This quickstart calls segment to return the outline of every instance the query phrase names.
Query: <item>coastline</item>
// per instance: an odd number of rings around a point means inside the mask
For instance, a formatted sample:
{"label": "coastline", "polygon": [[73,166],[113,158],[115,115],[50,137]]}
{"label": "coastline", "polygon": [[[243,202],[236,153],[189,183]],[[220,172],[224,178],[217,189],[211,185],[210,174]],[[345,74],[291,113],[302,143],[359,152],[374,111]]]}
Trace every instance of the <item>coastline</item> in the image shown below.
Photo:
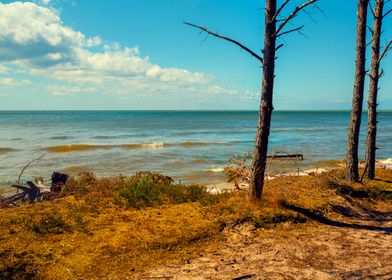
{"label": "coastline", "polygon": [[[341,163],[336,166],[330,166],[321,168],[317,168],[319,167],[307,169],[302,171],[300,170],[282,173],[273,173],[266,176],[267,181],[273,180],[282,177],[301,177],[306,176],[317,175],[342,168],[344,168],[344,163]],[[220,182],[216,182],[205,184],[209,192],[214,193],[219,193],[223,192],[237,190],[233,182],[221,181]],[[392,157],[387,159],[376,160],[376,169],[392,169]],[[243,182],[238,185],[238,189],[244,190],[249,188],[249,184]],[[365,163],[360,163],[359,165],[360,169],[365,167]]]}

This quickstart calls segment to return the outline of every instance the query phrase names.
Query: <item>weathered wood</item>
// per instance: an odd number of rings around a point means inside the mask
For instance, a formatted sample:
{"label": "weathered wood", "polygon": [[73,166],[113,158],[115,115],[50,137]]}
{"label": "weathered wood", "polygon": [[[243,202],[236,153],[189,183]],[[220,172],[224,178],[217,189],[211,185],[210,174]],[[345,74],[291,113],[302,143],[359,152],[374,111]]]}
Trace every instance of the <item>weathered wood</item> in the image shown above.
{"label": "weathered wood", "polygon": [[309,0],[296,7],[292,13],[282,20],[278,21],[282,23],[277,27],[278,17],[290,0],[285,0],[277,10],[277,0],[266,0],[265,17],[264,47],[263,52],[263,57],[252,51],[247,47],[237,41],[230,38],[211,31],[204,27],[184,22],[188,25],[199,29],[206,33],[221,39],[231,42],[246,51],[261,62],[263,70],[262,77],[262,94],[259,108],[258,125],[255,140],[251,173],[251,178],[249,186],[249,196],[253,199],[261,200],[263,187],[266,164],[267,159],[268,143],[273,106],[272,100],[274,84],[276,51],[281,48],[283,44],[276,46],[276,42],[277,38],[289,33],[302,30],[303,26],[298,27],[290,30],[284,31],[288,23],[297,16],[299,12],[312,5],[319,9],[316,4],[317,0]]}
{"label": "weathered wood", "polygon": [[356,58],[355,77],[350,122],[348,133],[346,152],[346,178],[351,181],[359,181],[358,164],[358,148],[360,127],[361,123],[365,77],[366,73],[365,69],[366,47],[366,32],[368,0],[358,0],[358,10],[357,14],[358,18],[357,23]]}
{"label": "weathered wood", "polygon": [[39,187],[32,182],[33,181],[28,181],[27,183],[28,187],[21,185],[17,184],[13,184],[12,187],[14,187],[23,191],[21,194],[18,194],[10,198],[14,199],[12,200],[14,201],[25,198],[27,196],[28,201],[31,203],[35,202],[40,196],[40,191]]}
{"label": "weathered wood", "polygon": [[50,190],[55,193],[60,193],[62,189],[62,187],[68,180],[69,176],[66,174],[57,172],[53,172],[52,177],[51,175],[52,184]]}
{"label": "weathered wood", "polygon": [[270,155],[266,157],[269,158],[276,159],[283,158],[297,158],[301,160],[305,159],[304,158],[303,154],[277,154],[275,155]]}
{"label": "weathered wood", "polygon": [[374,179],[375,173],[376,151],[377,118],[377,103],[378,87],[380,75],[379,71],[380,65],[380,44],[382,29],[383,14],[384,0],[376,0],[376,4],[374,12],[374,23],[372,41],[372,61],[371,66],[370,79],[368,103],[368,124],[367,137],[366,160],[364,176],[369,179]]}
{"label": "weathered wood", "polygon": [[270,131],[271,120],[273,108],[273,93],[275,73],[276,36],[276,20],[275,15],[277,11],[276,0],[266,0],[265,17],[265,24],[263,58],[262,89],[262,95],[259,110],[258,126],[257,129],[255,142],[255,146],[252,159],[252,167],[251,178],[249,186],[249,194],[252,199],[261,200],[264,183],[264,178],[267,159],[268,144]]}

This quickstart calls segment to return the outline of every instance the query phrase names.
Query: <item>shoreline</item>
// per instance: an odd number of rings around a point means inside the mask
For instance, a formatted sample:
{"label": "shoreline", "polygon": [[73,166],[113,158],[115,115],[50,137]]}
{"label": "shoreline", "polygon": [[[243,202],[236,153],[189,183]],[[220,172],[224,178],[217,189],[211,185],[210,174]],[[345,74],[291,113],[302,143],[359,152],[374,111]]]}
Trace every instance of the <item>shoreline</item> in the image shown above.
{"label": "shoreline", "polygon": [[[321,174],[326,172],[344,167],[344,163],[339,159],[340,163],[329,166],[319,167],[312,167],[308,169],[302,170],[298,168],[298,170],[293,170],[286,172],[272,172],[266,175],[266,180],[273,180],[277,178],[284,177],[300,177]],[[175,181],[182,183],[186,185],[190,185],[194,184],[203,186],[207,187],[207,190],[212,193],[220,193],[226,191],[230,191],[235,189],[234,183],[223,180],[213,180],[211,175],[211,182],[208,182],[208,177],[206,182],[201,183],[196,181],[194,182],[190,179],[177,178],[173,175]],[[376,161],[376,168],[381,169],[392,169],[392,158],[388,158],[386,159],[381,159]],[[8,187],[0,187],[0,196],[6,196],[14,194],[16,190],[10,186]],[[204,170],[196,171],[195,173],[203,171],[206,172],[211,172],[216,175],[220,174],[224,176],[224,167],[214,167],[208,170]],[[239,184],[239,189],[248,189],[248,184],[243,182]],[[119,176],[118,175],[100,176],[96,176],[99,178],[112,177]],[[364,163],[360,163],[359,166],[360,168],[364,168]],[[71,174],[71,176],[76,176],[78,175]],[[32,181],[35,178],[31,178]],[[336,160],[330,160],[333,161],[338,161]]]}
{"label": "shoreline", "polygon": [[[327,172],[341,168],[344,168],[344,163],[341,163],[337,166],[333,166],[318,168],[319,167],[307,169],[302,171],[300,170],[282,173],[276,174],[275,173],[266,175],[266,179],[267,181],[276,179],[282,177],[299,177],[315,175],[321,174]],[[236,188],[233,182],[222,181],[218,182],[205,184],[209,192],[214,193],[220,193],[226,191],[231,191],[236,189]],[[376,160],[376,169],[392,169],[392,157],[387,159]],[[249,188],[249,184],[241,182],[238,187],[242,190]],[[365,167],[365,163],[360,163],[359,165],[360,169]]]}

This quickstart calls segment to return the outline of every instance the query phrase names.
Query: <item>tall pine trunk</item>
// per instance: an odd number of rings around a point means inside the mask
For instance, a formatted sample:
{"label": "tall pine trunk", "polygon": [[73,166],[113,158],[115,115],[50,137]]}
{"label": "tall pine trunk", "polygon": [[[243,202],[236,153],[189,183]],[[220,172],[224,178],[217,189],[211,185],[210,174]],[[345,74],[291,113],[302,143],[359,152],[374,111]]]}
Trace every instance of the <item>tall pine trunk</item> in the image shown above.
{"label": "tall pine trunk", "polygon": [[265,30],[264,39],[263,62],[262,87],[262,95],[259,110],[258,124],[252,163],[252,167],[251,180],[249,190],[251,198],[261,200],[263,188],[268,148],[268,144],[273,106],[273,97],[274,79],[276,44],[276,21],[274,17],[276,12],[276,0],[266,0],[265,21]]}
{"label": "tall pine trunk", "polygon": [[380,41],[382,29],[383,11],[384,4],[384,0],[376,0],[376,4],[374,14],[374,26],[372,42],[372,61],[371,66],[370,81],[368,103],[368,125],[367,138],[366,161],[366,167],[365,174],[366,178],[370,179],[374,179],[375,175],[376,147],[377,119],[377,99],[378,89],[379,75],[380,61],[379,63],[380,55]]}
{"label": "tall pine trunk", "polygon": [[346,152],[346,178],[351,181],[359,181],[358,164],[358,153],[359,135],[361,122],[364,90],[365,73],[366,47],[366,34],[367,12],[368,0],[358,0],[358,14],[356,46],[356,61],[355,78],[353,95],[351,117],[350,124],[348,132],[348,136]]}

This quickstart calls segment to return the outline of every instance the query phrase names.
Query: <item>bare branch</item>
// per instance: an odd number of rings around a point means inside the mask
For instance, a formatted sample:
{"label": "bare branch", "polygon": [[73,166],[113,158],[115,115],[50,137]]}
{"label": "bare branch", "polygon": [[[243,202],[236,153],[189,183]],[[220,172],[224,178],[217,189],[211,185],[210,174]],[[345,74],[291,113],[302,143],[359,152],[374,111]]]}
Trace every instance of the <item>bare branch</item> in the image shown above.
{"label": "bare branch", "polygon": [[374,39],[373,39],[365,46],[367,47],[373,43],[374,41]]}
{"label": "bare branch", "polygon": [[391,40],[384,49],[384,50],[381,55],[378,61],[378,63],[380,63],[388,51],[392,49],[392,40]]}
{"label": "bare branch", "polygon": [[384,19],[387,15],[388,17],[388,14],[392,13],[392,9],[390,9],[390,10],[386,12],[383,16]]}
{"label": "bare branch", "polygon": [[272,17],[272,22],[275,21],[281,12],[288,3],[290,0],[285,0],[285,1],[277,10],[273,18]]}
{"label": "bare branch", "polygon": [[281,44],[275,48],[275,52],[276,52],[285,45],[283,44]]}
{"label": "bare branch", "polygon": [[296,7],[292,13],[283,21],[277,29],[275,33],[275,36],[280,33],[283,28],[285,27],[288,22],[297,16],[298,12],[299,12],[304,9],[310,5],[311,5],[318,1],[319,0],[309,0],[301,5]]}
{"label": "bare branch", "polygon": [[369,1],[368,5],[371,12],[373,16],[373,18],[376,18],[375,12],[370,2],[371,1]]}
{"label": "bare branch", "polygon": [[304,25],[300,26],[296,28],[286,31],[276,35],[276,39],[277,38],[279,37],[293,32],[300,31],[304,28]]}
{"label": "bare branch", "polygon": [[21,171],[18,178],[17,183],[18,184],[20,184],[20,180],[23,173],[33,162],[38,161],[44,157],[46,155],[45,154],[41,155],[41,156],[30,161]]}
{"label": "bare branch", "polygon": [[207,33],[208,34],[213,35],[213,36],[230,42],[238,46],[249,53],[251,55],[261,62],[262,64],[263,62],[263,58],[245,46],[237,41],[234,40],[228,37],[226,37],[214,32],[212,32],[206,28],[202,26],[198,26],[194,24],[186,22],[183,22],[183,23],[192,27],[194,27],[203,31]]}

